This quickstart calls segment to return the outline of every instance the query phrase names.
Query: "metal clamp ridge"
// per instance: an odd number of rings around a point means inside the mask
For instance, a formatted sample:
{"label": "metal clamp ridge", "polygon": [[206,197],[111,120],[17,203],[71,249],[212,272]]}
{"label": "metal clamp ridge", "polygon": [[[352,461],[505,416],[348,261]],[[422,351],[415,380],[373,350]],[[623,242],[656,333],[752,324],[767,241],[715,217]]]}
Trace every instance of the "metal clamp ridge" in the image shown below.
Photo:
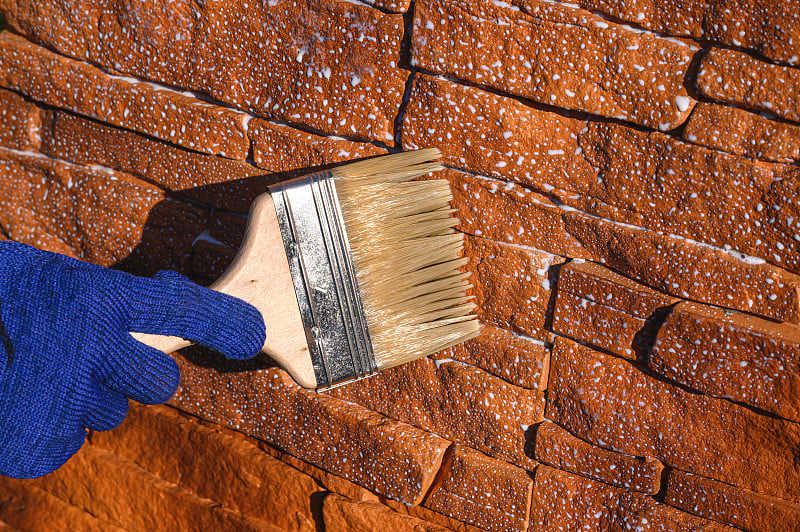
{"label": "metal clamp ridge", "polygon": [[275,206],[305,330],[312,361],[319,388],[328,388],[364,377],[376,372],[376,364],[352,257],[333,177],[329,171],[300,177],[269,187]]}

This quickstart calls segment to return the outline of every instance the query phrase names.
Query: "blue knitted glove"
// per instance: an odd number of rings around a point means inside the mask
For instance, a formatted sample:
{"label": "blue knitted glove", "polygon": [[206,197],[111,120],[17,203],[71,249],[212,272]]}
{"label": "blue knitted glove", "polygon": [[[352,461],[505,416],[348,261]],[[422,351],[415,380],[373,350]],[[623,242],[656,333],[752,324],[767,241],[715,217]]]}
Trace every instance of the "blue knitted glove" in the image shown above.
{"label": "blue knitted glove", "polygon": [[64,464],[84,443],[86,430],[109,430],[120,424],[127,412],[127,397],[146,405],[167,402],[179,384],[179,368],[170,357],[133,339],[128,332],[141,332],[183,337],[204,344],[236,359],[250,358],[260,350],[266,333],[262,315],[246,302],[196,285],[174,272],[160,272],[152,280],[96,266],[13,242],[0,242],[0,474],[18,478],[33,478],[49,473]]}

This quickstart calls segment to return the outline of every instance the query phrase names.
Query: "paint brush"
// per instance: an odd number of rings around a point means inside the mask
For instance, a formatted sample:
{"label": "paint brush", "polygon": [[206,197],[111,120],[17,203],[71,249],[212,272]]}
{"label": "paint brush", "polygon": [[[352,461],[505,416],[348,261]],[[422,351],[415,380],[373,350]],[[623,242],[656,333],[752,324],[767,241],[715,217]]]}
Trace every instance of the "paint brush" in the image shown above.
{"label": "paint brush", "polygon": [[[458,222],[450,207],[451,193],[447,180],[414,180],[441,168],[437,149],[425,149],[377,157],[279,183],[253,200],[243,242],[232,264],[210,288],[247,300],[263,314],[267,333],[263,351],[289,372],[297,383],[308,389],[325,389],[357,380],[382,370],[429,355],[478,335],[479,325],[468,292],[468,274],[461,271],[468,259],[462,257],[463,235],[452,229]],[[191,344],[189,340],[132,332],[135,338],[168,354]]]}

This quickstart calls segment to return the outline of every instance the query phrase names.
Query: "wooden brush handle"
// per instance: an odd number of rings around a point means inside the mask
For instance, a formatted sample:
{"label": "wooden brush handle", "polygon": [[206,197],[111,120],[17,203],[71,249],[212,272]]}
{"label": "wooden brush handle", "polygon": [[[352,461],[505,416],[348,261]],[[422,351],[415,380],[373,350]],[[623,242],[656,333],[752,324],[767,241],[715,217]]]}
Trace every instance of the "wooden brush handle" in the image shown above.
{"label": "wooden brush handle", "polygon": [[[289,372],[298,384],[309,389],[317,388],[317,384],[299,308],[273,201],[268,192],[256,197],[252,205],[243,242],[232,264],[216,282],[211,285],[212,289],[240,298],[254,305],[263,315],[266,327],[266,338],[263,351]],[[140,333],[130,333],[139,341],[166,353],[171,353],[193,343],[181,338]]]}

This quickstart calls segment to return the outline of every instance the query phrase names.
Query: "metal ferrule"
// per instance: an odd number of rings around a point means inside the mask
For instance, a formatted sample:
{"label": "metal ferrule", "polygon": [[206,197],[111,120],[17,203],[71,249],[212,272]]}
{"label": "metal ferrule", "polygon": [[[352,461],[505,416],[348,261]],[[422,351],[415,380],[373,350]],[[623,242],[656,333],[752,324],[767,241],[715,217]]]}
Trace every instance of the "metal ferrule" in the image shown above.
{"label": "metal ferrule", "polygon": [[269,188],[273,198],[291,272],[319,388],[328,388],[364,377],[376,372],[375,360],[354,265],[333,178],[330,171],[301,177],[274,185]]}

